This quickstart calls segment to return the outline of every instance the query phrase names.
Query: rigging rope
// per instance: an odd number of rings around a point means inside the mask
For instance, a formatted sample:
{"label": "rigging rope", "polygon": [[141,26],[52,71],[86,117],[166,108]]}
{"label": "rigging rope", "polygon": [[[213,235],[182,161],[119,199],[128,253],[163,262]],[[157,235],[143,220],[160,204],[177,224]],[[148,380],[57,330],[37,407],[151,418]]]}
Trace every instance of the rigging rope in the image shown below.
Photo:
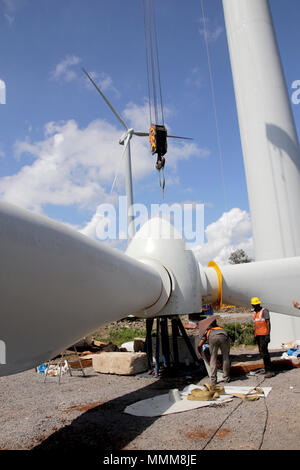
{"label": "rigging rope", "polygon": [[150,50],[151,67],[152,75],[153,98],[155,117],[155,123],[158,124],[158,119],[157,100],[156,85],[155,72],[155,68],[153,52],[152,37],[151,16],[150,11],[149,0],[147,0],[148,25],[149,44]]}
{"label": "rigging rope", "polygon": [[151,101],[150,85],[149,74],[149,66],[148,47],[147,34],[146,19],[146,15],[145,0],[143,0],[143,4],[144,22],[144,31],[146,59],[146,72],[147,78],[148,98],[149,109],[150,119],[150,125],[151,127],[152,120]]}
{"label": "rigging rope", "polygon": [[164,112],[163,108],[162,91],[160,73],[159,57],[158,50],[158,41],[157,34],[156,19],[154,3],[154,0],[152,0],[153,19],[154,31],[155,40],[156,54],[157,70],[158,76],[158,80],[160,96],[160,103],[161,109],[162,123],[164,126]]}
{"label": "rigging rope", "polygon": [[221,173],[225,205],[225,209],[228,209],[227,196],[224,174],[223,159],[220,134],[218,119],[216,100],[214,83],[213,76],[211,60],[210,55],[208,41],[208,37],[206,23],[204,7],[203,0],[200,0],[201,4],[202,16],[203,20],[204,34],[205,43],[207,56],[211,90],[215,122],[216,126],[217,140],[219,157]]}
{"label": "rigging rope", "polygon": [[148,94],[150,114],[150,120],[152,124],[151,107],[152,109],[150,86],[150,67],[151,69],[153,102],[153,104],[155,115],[155,124],[158,124],[159,118],[159,110],[157,92],[157,86],[158,86],[160,101],[160,112],[163,126],[164,124],[164,115],[161,80],[159,56],[159,52],[156,17],[154,4],[154,0],[143,0],[144,24],[144,31],[146,55],[146,66],[148,89]]}
{"label": "rigging rope", "polygon": [[[165,158],[163,157],[167,150],[167,132],[164,125],[164,115],[162,93],[159,59],[159,51],[155,11],[154,4],[154,0],[143,0],[144,24],[144,29],[146,56],[146,66],[148,90],[148,94],[150,118],[151,128],[150,126],[149,138],[151,145],[151,150],[152,154],[157,153],[157,157],[156,168],[159,172],[159,183],[164,197],[165,180],[164,171]],[[152,81],[152,87],[153,103],[155,119],[155,124],[152,120],[152,107],[150,85],[150,69],[151,67]],[[157,94],[157,84],[159,89],[160,101],[160,110],[162,122],[162,126],[158,124],[159,118],[159,108]]]}

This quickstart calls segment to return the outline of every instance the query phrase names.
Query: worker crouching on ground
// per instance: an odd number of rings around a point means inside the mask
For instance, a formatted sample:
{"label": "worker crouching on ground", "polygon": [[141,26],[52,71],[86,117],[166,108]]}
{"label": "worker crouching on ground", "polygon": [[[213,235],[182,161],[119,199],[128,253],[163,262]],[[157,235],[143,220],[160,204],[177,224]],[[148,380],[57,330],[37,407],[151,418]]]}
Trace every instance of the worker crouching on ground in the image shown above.
{"label": "worker crouching on ground", "polygon": [[[209,343],[210,355],[211,356],[210,363],[211,375],[210,379],[212,385],[217,385],[217,357],[219,348],[221,349],[223,361],[223,379],[225,383],[230,382],[230,339],[227,332],[217,325],[217,320],[212,318],[210,324],[205,330],[204,334],[201,334],[201,323],[203,322],[199,322],[200,340],[198,347],[199,352],[202,357],[202,349],[204,344]],[[206,322],[208,319],[202,321]]]}
{"label": "worker crouching on ground", "polygon": [[259,351],[264,363],[265,375],[266,379],[272,377],[276,374],[272,371],[272,366],[270,357],[268,349],[268,344],[270,341],[270,333],[271,327],[269,311],[265,308],[261,308],[261,300],[254,296],[251,300],[251,304],[254,313],[253,316],[255,332],[255,341],[258,345]]}

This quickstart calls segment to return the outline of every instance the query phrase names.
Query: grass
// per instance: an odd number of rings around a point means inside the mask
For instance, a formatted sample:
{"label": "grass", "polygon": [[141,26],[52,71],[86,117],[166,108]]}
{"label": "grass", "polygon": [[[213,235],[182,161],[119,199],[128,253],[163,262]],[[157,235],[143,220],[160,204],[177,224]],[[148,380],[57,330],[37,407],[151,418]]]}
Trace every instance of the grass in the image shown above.
{"label": "grass", "polygon": [[96,340],[106,342],[111,342],[116,345],[120,346],[124,343],[132,341],[136,338],[146,338],[146,329],[125,327],[117,327],[114,329],[109,331],[109,334],[105,337],[101,336],[96,333],[94,337]]}
{"label": "grass", "polygon": [[244,345],[255,345],[254,338],[254,326],[253,322],[242,323],[236,322],[230,323],[223,323],[222,328],[229,334],[231,346]]}
{"label": "grass", "polygon": [[[110,342],[114,344],[119,347],[124,343],[132,341],[136,338],[146,338],[146,329],[142,328],[132,327],[116,326],[115,328],[110,330],[106,336],[104,336],[96,332],[94,335],[94,339],[105,342]],[[244,323],[234,322],[229,323],[223,323],[222,328],[229,333],[231,346],[246,345],[254,345],[254,327],[253,322]],[[155,333],[155,330],[152,330],[152,333]]]}

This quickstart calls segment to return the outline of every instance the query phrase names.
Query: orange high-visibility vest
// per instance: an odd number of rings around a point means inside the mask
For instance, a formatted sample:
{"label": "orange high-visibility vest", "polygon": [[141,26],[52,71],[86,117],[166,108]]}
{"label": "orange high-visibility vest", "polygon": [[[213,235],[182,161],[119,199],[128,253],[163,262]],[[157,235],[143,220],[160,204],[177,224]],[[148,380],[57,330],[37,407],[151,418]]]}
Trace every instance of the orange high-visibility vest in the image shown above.
{"label": "orange high-visibility vest", "polygon": [[259,311],[254,313],[253,317],[254,321],[255,332],[255,336],[267,335],[268,333],[267,321],[264,319],[263,314],[264,309],[262,309]]}
{"label": "orange high-visibility vest", "polygon": [[220,327],[212,327],[214,328],[210,328],[207,332],[206,334],[207,340],[208,342],[209,336],[212,330],[221,330],[225,333],[223,329]]}

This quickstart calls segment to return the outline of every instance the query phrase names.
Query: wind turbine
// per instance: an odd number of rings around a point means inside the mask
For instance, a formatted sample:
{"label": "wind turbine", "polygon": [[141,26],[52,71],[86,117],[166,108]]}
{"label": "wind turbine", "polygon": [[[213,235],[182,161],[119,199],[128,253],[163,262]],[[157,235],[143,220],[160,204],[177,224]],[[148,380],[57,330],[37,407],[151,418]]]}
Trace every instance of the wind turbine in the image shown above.
{"label": "wind turbine", "polygon": [[[125,254],[95,241],[63,224],[4,202],[0,201],[0,344],[6,354],[0,354],[0,376],[21,372],[47,361],[103,324],[123,318],[130,314],[148,318],[201,312],[202,304],[221,302],[248,307],[252,296],[259,296],[270,310],[287,319],[280,322],[280,331],[274,332],[278,342],[290,341],[300,334],[299,311],[293,308],[291,299],[299,299],[300,271],[300,225],[299,212],[300,190],[300,150],[267,0],[223,0],[241,134],[252,220],[254,228],[255,248],[259,260],[251,263],[218,267],[214,262],[205,267],[198,263],[192,251],[186,249],[184,238],[180,238],[173,227],[174,236],[170,238],[170,223],[163,219],[152,218],[135,234]],[[124,144],[128,144],[133,132],[124,123],[126,131]],[[292,315],[296,328],[284,330]],[[150,233],[160,233],[160,238],[152,238]]]}
{"label": "wind turbine", "polygon": [[[127,220],[128,242],[131,240],[135,233],[134,222],[133,199],[132,171],[131,162],[131,151],[130,142],[133,135],[141,137],[149,137],[149,132],[140,132],[136,131],[132,128],[129,128],[120,115],[113,106],[87,71],[83,67],[82,69],[87,77],[107,104],[113,113],[125,129],[125,131],[122,135],[118,143],[124,146],[123,154],[121,160],[125,154],[125,183],[126,187],[127,207]],[[193,140],[192,138],[169,135],[167,133],[166,137],[180,139],[189,140]]]}

